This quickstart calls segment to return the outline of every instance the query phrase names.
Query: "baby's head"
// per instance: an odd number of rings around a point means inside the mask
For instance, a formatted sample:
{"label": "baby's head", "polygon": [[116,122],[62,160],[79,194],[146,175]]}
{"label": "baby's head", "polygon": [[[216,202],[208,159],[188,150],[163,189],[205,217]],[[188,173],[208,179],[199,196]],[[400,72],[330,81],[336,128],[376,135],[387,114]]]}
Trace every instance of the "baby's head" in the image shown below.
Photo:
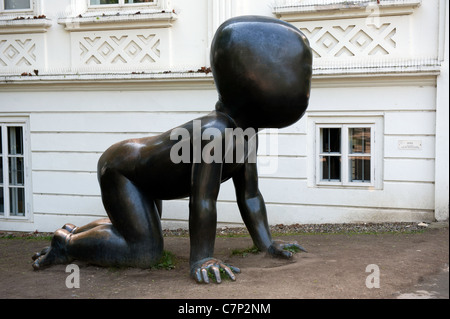
{"label": "baby's head", "polygon": [[211,66],[219,96],[219,100],[216,106],[217,110],[228,113],[240,126],[250,126],[256,128],[280,128],[293,124],[301,118],[307,108],[310,92],[312,69],[312,53],[307,39],[299,30],[287,23],[273,18],[254,16],[243,16],[228,20],[218,28],[211,46]]}

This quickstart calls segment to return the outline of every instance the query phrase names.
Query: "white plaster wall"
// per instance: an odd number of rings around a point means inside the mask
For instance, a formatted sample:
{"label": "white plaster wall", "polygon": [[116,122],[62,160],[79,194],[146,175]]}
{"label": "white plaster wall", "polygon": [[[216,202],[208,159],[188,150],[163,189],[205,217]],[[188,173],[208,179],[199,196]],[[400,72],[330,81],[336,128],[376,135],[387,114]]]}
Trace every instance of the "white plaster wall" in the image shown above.
{"label": "white plaster wall", "polygon": [[[261,174],[260,187],[266,201],[270,224],[346,222],[414,221],[433,220],[436,201],[443,202],[444,216],[446,198],[448,215],[448,195],[435,189],[437,155],[443,151],[436,146],[436,139],[445,140],[436,129],[448,130],[448,123],[436,116],[436,100],[440,101],[439,113],[448,114],[442,106],[445,100],[436,89],[436,72],[417,71],[409,76],[385,67],[386,74],[346,76],[336,67],[329,76],[315,75],[308,114],[294,126],[278,131],[278,156],[275,160],[277,168],[275,172]],[[125,35],[127,31],[66,31],[58,19],[66,16],[72,3],[68,0],[46,0],[41,9],[52,23],[45,33],[29,34],[0,34],[0,40],[32,39],[37,44],[38,63],[27,67],[0,67],[0,119],[13,116],[27,118],[29,122],[30,174],[32,198],[30,220],[23,222],[0,220],[0,229],[52,231],[68,222],[80,225],[105,215],[96,176],[96,163],[102,152],[110,145],[123,139],[158,134],[213,110],[217,95],[212,79],[207,75],[162,76],[159,81],[131,75],[136,66],[120,69],[128,74],[127,78],[108,73],[108,65],[84,70],[76,63],[77,45],[84,36],[103,37],[120,33]],[[382,136],[380,153],[381,185],[378,189],[323,188],[314,186],[314,147],[311,143],[309,118],[320,117],[376,117],[382,119]],[[242,14],[258,14],[272,16],[274,1],[231,1],[226,5],[221,1],[194,0],[190,1],[171,0],[178,19],[170,27],[158,29],[171,56],[155,67],[155,72],[195,70],[209,64],[208,47],[214,30],[225,18]],[[402,29],[397,35],[401,59],[437,58],[440,41],[436,33],[439,28],[437,1],[426,0],[413,14],[388,20]],[[218,206],[218,222],[226,224],[242,224],[235,200],[232,183],[226,182],[221,189]],[[164,203],[164,227],[187,227],[188,199]],[[398,142],[406,139],[421,140],[423,149],[416,151],[399,150]],[[41,77],[17,77],[22,71],[32,72],[37,67]],[[320,26],[331,28],[338,24],[333,20],[316,22]],[[438,79],[441,90],[448,79],[448,56],[447,52],[447,77]],[[341,23],[360,24],[360,20],[352,18]],[[262,156],[260,165],[267,164],[272,157]],[[298,22],[299,27],[314,24]],[[129,33],[139,34],[139,29]],[[86,73],[96,73],[90,77]]]}

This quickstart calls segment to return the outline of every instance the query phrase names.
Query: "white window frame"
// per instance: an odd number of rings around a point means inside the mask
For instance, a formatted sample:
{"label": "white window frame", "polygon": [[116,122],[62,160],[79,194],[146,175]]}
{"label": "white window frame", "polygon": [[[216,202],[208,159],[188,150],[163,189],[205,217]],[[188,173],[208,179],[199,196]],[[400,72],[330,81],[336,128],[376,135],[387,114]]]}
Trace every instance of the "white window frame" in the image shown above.
{"label": "white window frame", "polygon": [[166,28],[171,27],[173,22],[177,19],[176,13],[171,9],[170,0],[155,0],[149,3],[141,3],[121,5],[120,4],[104,5],[97,5],[91,6],[89,0],[70,0],[70,9],[65,17],[58,19],[58,23],[65,26],[65,30],[78,32],[83,31],[110,30],[135,29],[148,28]]}
{"label": "white window frame", "polygon": [[32,15],[37,13],[37,8],[38,6],[37,1],[39,0],[30,0],[30,8],[26,9],[9,10],[5,9],[5,0],[0,0],[0,14],[3,15],[16,15],[25,14]]}
{"label": "white window frame", "polygon": [[125,0],[119,0],[118,4],[91,5],[89,0],[85,0],[87,3],[87,7],[89,11],[108,10],[115,10],[119,11],[124,10],[147,9],[156,9],[160,8],[160,3],[163,1],[159,0],[154,0],[151,2],[145,3],[141,3],[125,4]]}
{"label": "white window frame", "polygon": [[[311,187],[320,187],[370,189],[382,189],[383,185],[383,166],[383,116],[372,116],[368,117],[362,116],[354,116],[344,117],[340,116],[332,117],[334,116],[327,117],[322,115],[317,117],[309,116],[309,143],[314,146],[309,149],[310,160],[309,162],[312,169],[308,175],[308,185]],[[370,170],[371,182],[350,181],[350,169],[349,158],[355,155],[350,153],[349,146],[349,130],[352,128],[371,128],[371,157]],[[341,145],[340,154],[341,158],[340,175],[341,181],[333,180],[330,181],[322,179],[322,167],[321,156],[325,155],[321,151],[321,130],[324,128],[341,128]]]}
{"label": "white window frame", "polygon": [[[1,157],[3,166],[3,182],[2,184],[4,201],[3,206],[4,210],[0,216],[0,221],[8,220],[21,221],[28,221],[32,218],[31,200],[32,197],[31,192],[30,153],[29,144],[29,124],[27,118],[0,118],[0,129],[2,132],[1,136],[2,140],[2,146],[3,148]],[[24,181],[24,210],[25,208],[24,216],[16,216],[10,214],[9,184],[8,159],[8,146],[7,127],[22,127],[22,133],[23,152],[24,170],[23,175]]]}
{"label": "white window frame", "polygon": [[[370,174],[371,178],[370,182],[350,181],[350,174],[349,161],[353,154],[350,153],[349,144],[350,143],[349,134],[350,129],[355,128],[371,128],[371,146],[374,144],[374,138],[375,126],[372,124],[321,124],[316,126],[316,139],[319,141],[316,144],[316,159],[317,163],[316,168],[316,181],[317,185],[350,186],[358,186],[367,187],[374,186],[375,167],[373,157],[373,148],[371,147],[370,157],[371,162],[370,167]],[[331,156],[340,156],[341,160],[340,171],[340,181],[332,180],[331,181],[322,179],[322,167],[320,158],[328,153],[321,152],[321,145],[322,135],[321,131],[326,128],[341,128],[340,147],[340,153],[338,154],[331,153]]]}

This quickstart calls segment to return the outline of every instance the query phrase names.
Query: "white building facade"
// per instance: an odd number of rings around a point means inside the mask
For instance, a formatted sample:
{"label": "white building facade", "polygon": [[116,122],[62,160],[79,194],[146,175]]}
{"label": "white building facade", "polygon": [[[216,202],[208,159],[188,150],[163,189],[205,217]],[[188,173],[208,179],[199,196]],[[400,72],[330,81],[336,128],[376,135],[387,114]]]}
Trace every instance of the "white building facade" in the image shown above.
{"label": "white building facade", "polygon": [[[214,110],[217,94],[209,67],[209,46],[218,26],[228,18],[241,15],[265,15],[288,21],[300,29],[309,39],[314,55],[312,90],[308,112],[297,124],[281,130],[262,132],[262,144],[259,152],[260,188],[266,202],[270,224],[420,221],[448,220],[449,203],[448,24],[448,0],[353,0],[188,0],[0,0],[0,230],[31,231],[53,231],[68,222],[78,225],[106,216],[101,200],[96,171],[98,158],[111,144],[129,138],[156,135]],[[242,224],[231,181],[221,187],[218,203],[218,222],[224,224]],[[186,227],[188,218],[188,198],[163,203],[163,228]]]}

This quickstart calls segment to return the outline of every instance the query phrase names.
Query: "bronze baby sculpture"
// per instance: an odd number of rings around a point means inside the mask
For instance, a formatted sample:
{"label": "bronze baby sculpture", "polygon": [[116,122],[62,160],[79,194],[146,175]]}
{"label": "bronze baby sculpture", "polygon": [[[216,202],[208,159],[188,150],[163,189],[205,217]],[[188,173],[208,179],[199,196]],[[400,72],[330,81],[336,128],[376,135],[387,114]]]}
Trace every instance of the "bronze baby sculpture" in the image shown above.
{"label": "bronze baby sculpture", "polygon": [[[190,264],[192,277],[198,282],[209,283],[208,272],[212,273],[217,282],[221,282],[220,268],[234,281],[239,268],[227,265],[213,257],[216,232],[216,203],[221,183],[232,178],[235,187],[238,206],[244,222],[257,248],[273,256],[290,258],[292,253],[283,249],[288,246],[301,247],[296,243],[282,243],[273,241],[269,229],[264,200],[258,188],[257,163],[249,160],[250,142],[256,135],[245,140],[243,160],[223,161],[224,157],[236,152],[238,142],[226,143],[227,129],[283,128],[294,123],[302,117],[308,105],[312,71],[312,54],[307,40],[301,32],[290,24],[273,18],[254,16],[243,16],[228,20],[218,28],[211,46],[211,66],[219,97],[215,110],[207,115],[176,128],[189,132],[191,139],[187,144],[188,160],[173,162],[173,152],[180,140],[173,138],[173,130],[157,136],[128,140],[112,145],[100,158],[98,164],[98,175],[103,203],[109,218],[96,221],[81,227],[66,224],[55,232],[50,246],[34,256],[33,267],[37,270],[56,264],[63,264],[79,260],[102,266],[126,266],[148,268],[159,260],[163,251],[163,238],[161,226],[162,200],[189,197]],[[223,147],[212,152],[202,152],[203,159],[196,158],[192,140],[196,123],[200,132],[213,128],[218,132],[214,137]],[[202,139],[200,147],[205,148],[206,142]]]}

